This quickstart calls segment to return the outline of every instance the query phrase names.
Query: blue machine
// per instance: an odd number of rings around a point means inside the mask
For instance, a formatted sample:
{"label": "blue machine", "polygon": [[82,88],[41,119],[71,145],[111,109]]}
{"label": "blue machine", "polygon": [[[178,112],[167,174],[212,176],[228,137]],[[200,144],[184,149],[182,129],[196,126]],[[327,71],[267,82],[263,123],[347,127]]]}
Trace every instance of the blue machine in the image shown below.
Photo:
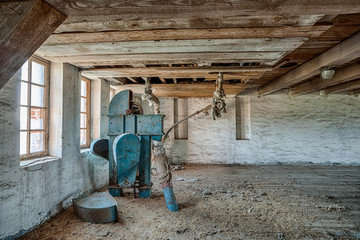
{"label": "blue machine", "polygon": [[[123,196],[123,188],[134,187],[138,176],[139,184],[139,198],[151,198],[151,140],[160,141],[163,134],[163,121],[164,115],[138,115],[142,112],[136,112],[142,107],[132,101],[132,92],[129,90],[124,90],[115,95],[110,104],[108,116],[109,118],[109,131],[108,133],[109,139],[100,139],[96,140],[91,144],[91,148],[94,153],[103,157],[108,157],[109,163],[109,193],[113,196]],[[164,188],[165,199],[169,210],[178,212],[178,208],[172,187],[170,185]]]}
{"label": "blue machine", "polygon": [[109,116],[109,149],[109,173],[110,177],[109,186],[109,191],[112,196],[122,196],[122,188],[134,186],[137,173],[139,169],[139,198],[149,198],[151,195],[151,139],[160,141],[163,134],[163,121],[164,115],[136,115],[132,114],[132,92],[129,90],[124,90],[115,95],[110,104],[108,118]]}

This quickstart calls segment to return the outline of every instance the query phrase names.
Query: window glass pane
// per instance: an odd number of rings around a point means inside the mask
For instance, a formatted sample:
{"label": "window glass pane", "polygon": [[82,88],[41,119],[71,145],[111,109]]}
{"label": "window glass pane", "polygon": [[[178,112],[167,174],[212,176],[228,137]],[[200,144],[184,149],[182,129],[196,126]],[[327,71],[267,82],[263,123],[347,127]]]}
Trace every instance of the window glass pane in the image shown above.
{"label": "window glass pane", "polygon": [[23,66],[22,65],[21,72],[21,80],[28,81],[28,62],[27,60]]}
{"label": "window glass pane", "polygon": [[31,85],[31,106],[45,107],[44,106],[44,88],[39,86]]}
{"label": "window glass pane", "polygon": [[27,128],[28,112],[28,108],[26,107],[20,107],[20,129],[22,130],[26,130]]}
{"label": "window glass pane", "polygon": [[81,96],[86,97],[87,87],[87,83],[85,81],[81,81]]}
{"label": "window glass pane", "polygon": [[85,98],[81,98],[81,112],[86,112],[86,99]]}
{"label": "window glass pane", "polygon": [[31,80],[31,82],[39,84],[44,85],[44,66],[38,63],[34,62],[32,62]]}
{"label": "window glass pane", "polygon": [[44,132],[31,132],[30,135],[30,153],[41,152],[45,151],[44,150]]}
{"label": "window glass pane", "polygon": [[28,83],[21,82],[21,89],[20,104],[23,105],[28,105]]}
{"label": "window glass pane", "polygon": [[86,114],[81,114],[80,123],[80,128],[86,128]]}
{"label": "window glass pane", "polygon": [[44,109],[36,108],[31,108],[30,125],[31,130],[43,130],[44,128],[45,115],[45,111]]}
{"label": "window glass pane", "polygon": [[27,149],[26,151],[27,145],[27,132],[20,132],[20,154],[23,155],[21,154],[26,154],[27,152],[26,153]]}
{"label": "window glass pane", "polygon": [[80,132],[80,145],[85,145],[86,143],[86,129],[81,129]]}

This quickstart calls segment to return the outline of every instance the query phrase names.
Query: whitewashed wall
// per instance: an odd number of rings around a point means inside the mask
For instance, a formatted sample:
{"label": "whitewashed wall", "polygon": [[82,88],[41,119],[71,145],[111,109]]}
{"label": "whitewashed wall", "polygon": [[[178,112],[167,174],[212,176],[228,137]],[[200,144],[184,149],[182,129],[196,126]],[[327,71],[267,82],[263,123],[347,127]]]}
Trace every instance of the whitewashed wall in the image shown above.
{"label": "whitewashed wall", "polygon": [[53,97],[58,96],[59,100],[51,98],[52,111],[58,113],[50,122],[50,130],[53,130],[50,139],[54,144],[52,152],[59,157],[51,161],[40,163],[27,167],[20,167],[19,144],[19,99],[18,95],[20,85],[19,76],[15,75],[0,91],[0,239],[15,239],[30,230],[57,213],[62,209],[71,205],[71,200],[85,193],[106,185],[108,181],[108,161],[93,155],[87,151],[80,152],[80,122],[79,118],[80,104],[80,81],[75,67],[65,64],[63,69],[61,64],[56,64],[60,69],[56,77],[50,81],[60,81],[61,84],[52,83],[60,94],[54,94]]}
{"label": "whitewashed wall", "polygon": [[[166,145],[167,153],[170,160],[177,163],[185,163],[263,164],[286,163],[310,163],[324,164],[328,163],[350,165],[360,165],[360,97],[344,95],[331,95],[325,98],[314,94],[292,97],[282,94],[260,97],[251,97],[251,140],[236,140],[235,98],[226,98],[228,113],[214,122],[208,115],[200,114],[189,120],[188,140],[174,140],[173,132]],[[173,98],[161,99],[161,113],[166,115],[164,126],[165,131],[174,123],[173,110]],[[195,99],[189,99],[188,106],[189,115],[211,103],[211,99]],[[151,113],[151,109],[146,109],[146,113]]]}

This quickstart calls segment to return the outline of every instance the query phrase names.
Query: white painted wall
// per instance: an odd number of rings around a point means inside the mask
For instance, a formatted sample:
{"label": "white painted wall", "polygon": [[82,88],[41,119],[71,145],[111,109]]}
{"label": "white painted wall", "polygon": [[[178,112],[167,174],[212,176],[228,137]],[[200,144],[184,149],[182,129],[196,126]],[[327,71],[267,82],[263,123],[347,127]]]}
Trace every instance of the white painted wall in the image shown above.
{"label": "white painted wall", "polygon": [[[282,94],[277,94],[259,98],[250,97],[251,140],[236,140],[236,120],[235,97],[226,99],[228,113],[218,120],[214,121],[208,116],[201,114],[190,119],[188,123],[188,140],[175,140],[173,131],[170,135],[170,139],[165,145],[169,159],[176,163],[210,163],[239,164],[310,163],[320,164],[335,163],[347,165],[360,165],[360,97],[344,95],[330,95],[325,98],[315,94],[292,97]],[[174,123],[173,113],[173,99],[164,97],[161,101],[161,113],[166,115],[164,125],[164,132]],[[211,99],[205,99],[193,98],[188,101],[188,113],[191,114],[211,103]],[[152,113],[151,109],[145,108],[147,114]]]}
{"label": "white painted wall", "polygon": [[[233,163],[250,164],[291,163],[327,163],[360,164],[360,98],[346,95],[331,95],[325,98],[315,95],[307,95],[290,98],[284,94],[267,96],[259,98],[251,97],[251,140],[236,140],[235,117],[235,98],[227,99],[227,107],[228,113],[221,119],[213,121],[208,117],[203,115],[195,117],[189,121],[189,138],[187,146],[187,157],[186,162],[197,163],[224,163],[229,164]],[[211,99],[190,99],[189,104],[189,113],[206,106]]]}
{"label": "white painted wall", "polygon": [[[19,77],[17,73],[0,91],[0,223],[0,238],[13,239],[30,230],[62,209],[69,206],[73,198],[107,184],[108,180],[108,162],[85,151],[80,154],[80,145],[79,141],[80,129],[79,113],[80,109],[80,78],[76,68],[68,64],[55,64],[52,68],[53,73],[59,73],[52,76],[51,83],[53,95],[50,100],[51,111],[58,114],[50,117],[50,129],[55,133],[49,137],[56,145],[52,147],[53,154],[61,157],[55,160],[25,168],[20,168],[19,155],[19,96]],[[61,81],[56,83],[53,81]]]}

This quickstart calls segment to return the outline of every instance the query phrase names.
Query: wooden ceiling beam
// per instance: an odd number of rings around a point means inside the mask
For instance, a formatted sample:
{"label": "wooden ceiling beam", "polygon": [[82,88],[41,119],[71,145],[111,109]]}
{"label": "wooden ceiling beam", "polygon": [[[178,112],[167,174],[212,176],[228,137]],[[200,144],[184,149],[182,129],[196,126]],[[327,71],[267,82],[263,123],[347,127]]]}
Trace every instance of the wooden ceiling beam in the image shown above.
{"label": "wooden ceiling beam", "polygon": [[86,32],[120,31],[127,31],[165,29],[183,29],[206,28],[216,28],[261,27],[271,27],[294,26],[313,26],[323,15],[318,13],[313,15],[304,14],[304,15],[293,16],[279,15],[264,15],[258,16],[240,15],[213,17],[215,16],[203,18],[199,17],[185,18],[177,18],[171,17],[171,19],[143,19],[139,18],[135,19],[118,20],[118,16],[106,16],[106,21],[98,17],[92,21],[76,21],[69,19],[56,30],[55,33]]}
{"label": "wooden ceiling beam", "polygon": [[125,0],[113,2],[106,4],[102,1],[80,1],[77,5],[68,0],[63,1],[55,0],[46,0],[51,4],[58,7],[62,11],[71,17],[68,22],[96,21],[100,19],[114,20],[143,19],[161,19],[194,18],[194,16],[200,18],[220,18],[226,16],[255,16],[270,15],[289,16],[319,14],[333,15],[357,13],[360,12],[360,6],[358,0],[348,0],[344,1],[334,0],[328,0],[325,2],[322,0],[295,0],[273,1],[254,1],[250,0],[220,1],[215,2],[210,0],[201,1],[201,5],[196,1],[184,1],[172,0],[166,1],[165,5],[163,1],[138,1],[129,3]]}
{"label": "wooden ceiling beam", "polygon": [[[164,53],[142,54],[124,54],[88,55],[82,54],[74,56],[68,56],[46,57],[53,62],[67,62],[82,66],[100,66],[123,65],[130,65],[134,66],[137,64],[176,64],[181,63],[185,64],[202,63],[209,65],[213,62],[218,63],[229,63],[252,62],[263,62],[267,65],[271,65],[286,54],[286,52],[276,52],[273,51],[269,52],[247,52],[213,53],[209,52],[199,53]],[[43,56],[38,51],[37,55]]]}
{"label": "wooden ceiling beam", "polygon": [[301,27],[295,26],[274,27],[262,28],[230,28],[208,29],[180,29],[137,31],[127,31],[87,33],[71,33],[55,34],[51,35],[43,45],[51,45],[77,43],[91,43],[114,42],[143,41],[179,40],[208,39],[232,39],[255,38],[284,38],[305,37],[307,38],[316,37],[323,33],[331,27],[331,25],[317,25],[313,26],[305,26]]}
{"label": "wooden ceiling beam", "polygon": [[308,39],[299,37],[297,38],[282,38],[278,39],[272,38],[231,39],[210,39],[206,40],[202,39],[192,40],[178,40],[150,41],[118,42],[88,43],[77,43],[41,46],[37,52],[41,55],[47,57],[74,56],[81,55],[126,54],[134,54],[185,53],[195,53],[218,52],[224,53],[229,52],[284,52],[291,51],[298,47]]}
{"label": "wooden ceiling beam", "polygon": [[146,68],[103,68],[83,70],[82,72],[85,76],[92,77],[149,77],[176,78],[208,78],[215,77],[220,72],[224,73],[224,78],[227,79],[247,77],[253,78],[257,78],[261,77],[263,73],[272,69],[271,67],[148,67]]}
{"label": "wooden ceiling beam", "polygon": [[328,87],[322,90],[321,91],[323,95],[327,95],[333,93],[338,93],[360,88],[360,79],[356,79],[358,80],[351,81],[336,85]]}
{"label": "wooden ceiling beam", "polygon": [[315,58],[274,80],[260,88],[259,93],[261,95],[268,94],[274,92],[283,88],[289,87],[304,80],[319,74],[320,67],[341,65],[348,62],[360,57],[360,33],[358,33],[353,36],[342,42]]}
{"label": "wooden ceiling beam", "polygon": [[[197,84],[152,84],[152,88],[154,93],[157,97],[169,97],[190,98],[212,98],[214,92],[216,88],[215,84],[195,83]],[[226,82],[223,86],[225,92],[227,96],[235,95],[241,92],[245,89],[246,85],[244,84],[226,84]],[[144,89],[144,85],[128,84],[129,85],[117,86],[119,90],[127,89],[131,89],[135,93],[142,93]]]}
{"label": "wooden ceiling beam", "polygon": [[[13,11],[7,16],[1,16],[1,21],[0,58],[0,90],[7,82],[21,67],[27,60],[66,18],[67,17],[42,0],[38,0],[36,1],[25,1],[16,6],[22,10],[18,12],[12,8],[12,2],[1,3],[3,8]],[[13,17],[13,15],[21,15],[17,16]],[[10,22],[12,24],[5,25]]]}
{"label": "wooden ceiling beam", "polygon": [[292,88],[292,93],[297,94],[304,94],[319,90],[323,88],[349,81],[353,80],[357,78],[360,78],[360,63],[355,63],[348,66],[336,70],[334,77],[330,80],[324,80],[320,78],[320,77],[310,81],[304,83]]}

